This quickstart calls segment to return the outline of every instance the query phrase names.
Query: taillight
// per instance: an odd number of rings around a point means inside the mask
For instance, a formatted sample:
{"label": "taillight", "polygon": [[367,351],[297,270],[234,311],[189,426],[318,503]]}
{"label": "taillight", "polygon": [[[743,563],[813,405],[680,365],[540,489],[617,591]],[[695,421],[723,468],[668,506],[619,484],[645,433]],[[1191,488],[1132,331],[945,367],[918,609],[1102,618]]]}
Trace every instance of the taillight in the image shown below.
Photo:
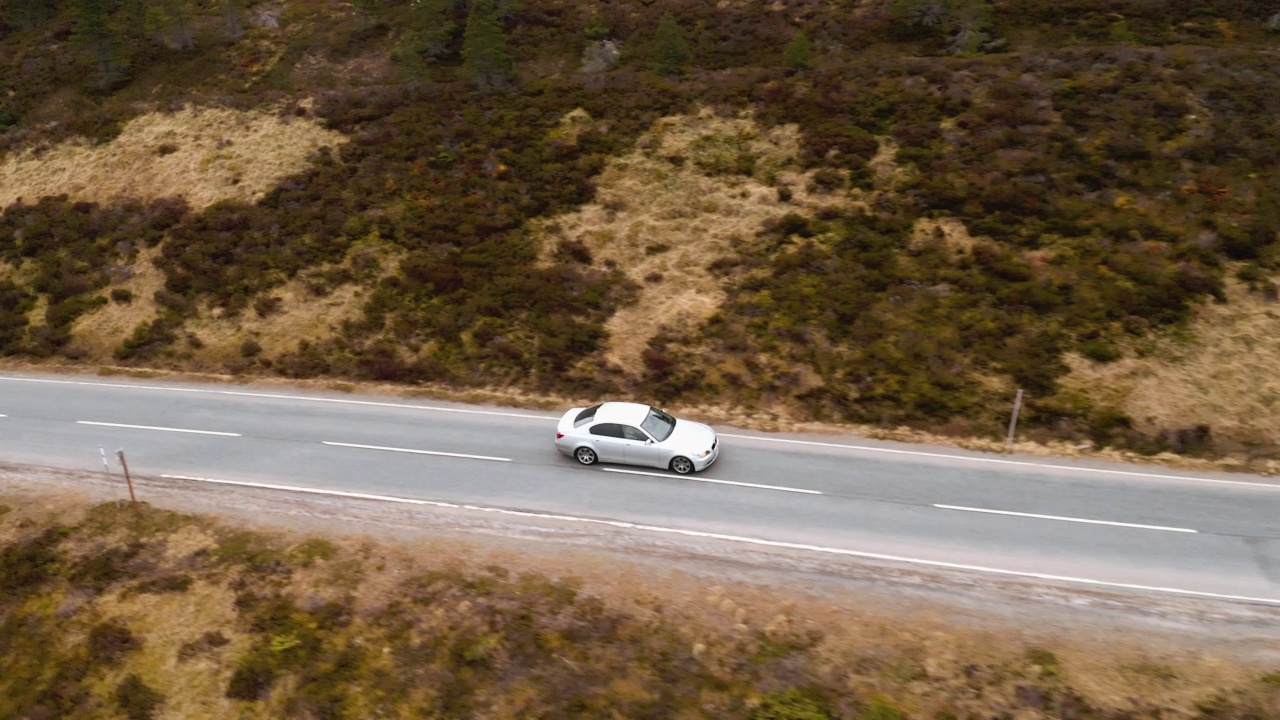
{"label": "taillight", "polygon": [[561,439],[564,437],[564,433],[558,432],[556,434],[556,439]]}

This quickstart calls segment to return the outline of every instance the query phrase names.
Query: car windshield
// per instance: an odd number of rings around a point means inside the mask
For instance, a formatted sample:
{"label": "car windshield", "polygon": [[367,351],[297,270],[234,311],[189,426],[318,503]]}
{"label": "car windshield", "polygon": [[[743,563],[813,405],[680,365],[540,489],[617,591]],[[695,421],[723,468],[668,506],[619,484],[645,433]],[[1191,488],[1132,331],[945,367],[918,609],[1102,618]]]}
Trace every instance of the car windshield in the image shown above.
{"label": "car windshield", "polygon": [[662,411],[651,407],[647,418],[640,425],[659,442],[663,441],[669,437],[675,427],[676,419]]}

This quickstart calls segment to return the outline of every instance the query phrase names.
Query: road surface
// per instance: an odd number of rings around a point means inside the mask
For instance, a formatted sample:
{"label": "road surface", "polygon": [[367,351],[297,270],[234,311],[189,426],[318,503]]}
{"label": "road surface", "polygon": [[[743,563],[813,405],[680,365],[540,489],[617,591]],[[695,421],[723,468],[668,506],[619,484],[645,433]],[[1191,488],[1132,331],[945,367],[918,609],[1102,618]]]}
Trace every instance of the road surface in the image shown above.
{"label": "road surface", "polygon": [[360,395],[73,376],[0,374],[0,461],[100,472],[105,456],[117,473],[116,450],[124,449],[133,474],[208,483],[274,485],[326,493],[372,495],[395,501],[427,501],[540,513],[738,542],[1007,576],[1038,577],[1086,586],[1280,606],[1280,483],[1266,477],[1159,470],[1138,466],[985,454],[840,436],[771,434],[721,427],[722,456],[707,472],[691,476],[619,466],[582,467],[553,448],[556,413]]}

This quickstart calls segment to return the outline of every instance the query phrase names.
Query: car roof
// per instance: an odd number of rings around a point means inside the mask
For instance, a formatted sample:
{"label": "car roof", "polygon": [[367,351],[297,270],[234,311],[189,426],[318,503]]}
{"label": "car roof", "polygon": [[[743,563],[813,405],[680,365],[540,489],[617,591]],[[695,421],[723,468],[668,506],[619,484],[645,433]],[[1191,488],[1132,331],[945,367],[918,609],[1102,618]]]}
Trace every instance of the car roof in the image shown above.
{"label": "car roof", "polygon": [[647,417],[651,406],[637,403],[625,402],[604,402],[595,414],[594,422],[605,422],[622,423],[637,426]]}

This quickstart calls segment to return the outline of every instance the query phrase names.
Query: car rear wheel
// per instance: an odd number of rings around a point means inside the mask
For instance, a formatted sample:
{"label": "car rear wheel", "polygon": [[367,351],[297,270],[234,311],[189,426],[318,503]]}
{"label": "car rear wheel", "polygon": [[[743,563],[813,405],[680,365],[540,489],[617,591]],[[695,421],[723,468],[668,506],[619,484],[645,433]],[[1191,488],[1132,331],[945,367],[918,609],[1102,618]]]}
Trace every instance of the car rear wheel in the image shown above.
{"label": "car rear wheel", "polygon": [[687,458],[679,456],[671,460],[670,469],[678,474],[684,475],[693,472],[694,468],[692,461]]}
{"label": "car rear wheel", "polygon": [[585,447],[580,447],[575,451],[574,456],[582,465],[591,465],[596,463],[598,459],[597,455],[592,449]]}

